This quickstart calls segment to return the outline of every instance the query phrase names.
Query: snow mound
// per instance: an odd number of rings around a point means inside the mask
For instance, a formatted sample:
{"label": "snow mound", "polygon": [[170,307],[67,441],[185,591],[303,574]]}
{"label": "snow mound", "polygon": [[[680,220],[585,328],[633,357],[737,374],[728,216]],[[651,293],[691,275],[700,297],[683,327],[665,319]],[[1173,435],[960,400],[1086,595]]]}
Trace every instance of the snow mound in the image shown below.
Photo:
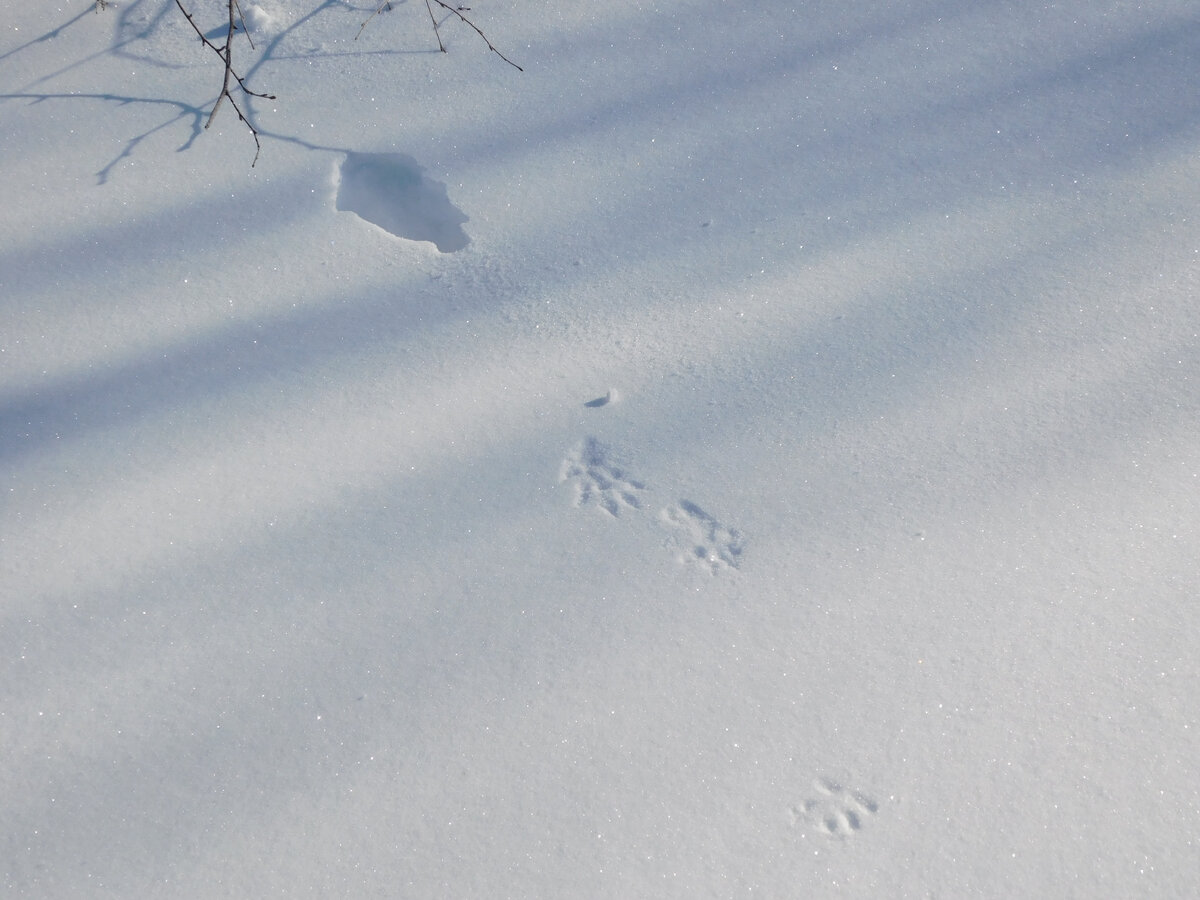
{"label": "snow mound", "polygon": [[272,11],[259,4],[252,4],[245,7],[243,19],[246,26],[253,34],[264,37],[273,37],[283,31],[283,24]]}

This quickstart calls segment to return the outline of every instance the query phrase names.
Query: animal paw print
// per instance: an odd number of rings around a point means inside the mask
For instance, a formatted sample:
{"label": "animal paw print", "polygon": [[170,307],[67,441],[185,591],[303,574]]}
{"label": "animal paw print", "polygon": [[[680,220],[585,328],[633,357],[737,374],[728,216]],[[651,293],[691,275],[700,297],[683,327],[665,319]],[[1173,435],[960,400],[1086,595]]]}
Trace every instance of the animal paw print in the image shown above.
{"label": "animal paw print", "polygon": [[830,779],[819,778],[813,781],[814,796],[804,800],[801,805],[789,809],[789,817],[794,825],[807,822],[829,837],[843,839],[850,837],[860,831],[867,819],[879,811],[878,803],[866,795],[846,789]]}
{"label": "animal paw print", "polygon": [[587,437],[563,462],[560,474],[560,482],[573,481],[575,488],[575,507],[594,505],[612,517],[619,517],[625,509],[641,509],[641,501],[638,494],[646,489],[645,484],[629,477],[614,459],[612,450],[594,437]]}
{"label": "animal paw print", "polygon": [[660,517],[665,524],[683,531],[683,538],[677,538],[681,561],[696,563],[714,575],[724,570],[739,568],[744,547],[744,539],[736,529],[725,526],[692,502],[684,500],[678,504],[662,511]]}

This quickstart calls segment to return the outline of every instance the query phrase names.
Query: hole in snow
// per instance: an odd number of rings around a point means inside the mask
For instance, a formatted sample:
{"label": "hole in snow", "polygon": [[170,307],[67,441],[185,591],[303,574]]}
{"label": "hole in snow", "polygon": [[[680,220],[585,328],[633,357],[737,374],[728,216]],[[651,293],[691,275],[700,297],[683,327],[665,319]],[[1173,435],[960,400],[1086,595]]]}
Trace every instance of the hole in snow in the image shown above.
{"label": "hole in snow", "polygon": [[371,154],[350,152],[342,164],[336,202],[338,211],[349,211],[396,236],[410,240],[431,242],[443,253],[461,250],[470,242],[461,225],[469,219],[449,201],[445,185],[424,176],[423,170],[412,157],[402,154]]}

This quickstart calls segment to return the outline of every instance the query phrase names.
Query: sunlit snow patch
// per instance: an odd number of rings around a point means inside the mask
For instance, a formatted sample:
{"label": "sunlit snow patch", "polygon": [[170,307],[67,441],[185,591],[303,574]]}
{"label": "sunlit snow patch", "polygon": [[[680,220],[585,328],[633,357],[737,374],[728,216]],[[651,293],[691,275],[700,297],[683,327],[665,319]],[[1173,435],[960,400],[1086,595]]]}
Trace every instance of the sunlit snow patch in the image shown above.
{"label": "sunlit snow patch", "polygon": [[350,211],[396,236],[410,240],[432,242],[442,253],[462,250],[470,241],[460,225],[469,219],[449,201],[445,185],[424,176],[423,170],[412,157],[402,154],[370,154],[349,152],[341,166],[336,206],[339,211]]}

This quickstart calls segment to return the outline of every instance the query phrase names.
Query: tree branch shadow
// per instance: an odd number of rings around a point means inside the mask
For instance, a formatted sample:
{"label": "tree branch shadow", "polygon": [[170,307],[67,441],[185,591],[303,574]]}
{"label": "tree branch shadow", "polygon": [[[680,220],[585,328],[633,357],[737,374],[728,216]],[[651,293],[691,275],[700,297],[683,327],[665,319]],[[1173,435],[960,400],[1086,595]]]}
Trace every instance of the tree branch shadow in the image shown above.
{"label": "tree branch shadow", "polygon": [[35,45],[55,39],[76,23],[93,12],[92,10],[84,10],[62,24],[46,32],[41,35],[0,54],[0,63]]}
{"label": "tree branch shadow", "polygon": [[31,101],[30,106],[53,100],[95,100],[114,103],[118,106],[141,104],[174,108],[176,113],[158,124],[128,139],[122,150],[96,173],[99,184],[106,184],[113,171],[122,160],[131,158],[139,145],[153,135],[168,128],[181,120],[192,119],[191,133],[175,152],[183,152],[191,148],[197,138],[203,131],[203,124],[206,114],[202,108],[176,100],[162,98],[126,96],[107,93],[86,94],[82,93],[25,93],[0,94],[0,100],[26,99]]}

